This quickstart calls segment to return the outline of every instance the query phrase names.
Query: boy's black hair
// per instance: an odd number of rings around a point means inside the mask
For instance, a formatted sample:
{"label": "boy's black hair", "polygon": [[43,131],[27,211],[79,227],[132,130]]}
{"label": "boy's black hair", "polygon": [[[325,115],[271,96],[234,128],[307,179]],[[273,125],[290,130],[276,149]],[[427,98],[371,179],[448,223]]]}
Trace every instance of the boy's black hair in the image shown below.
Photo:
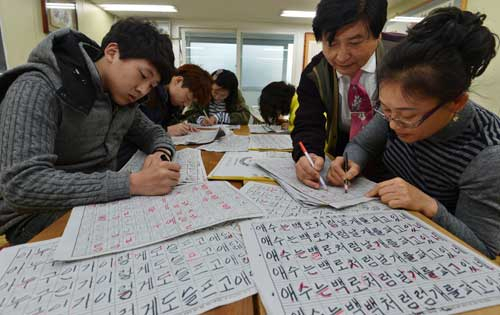
{"label": "boy's black hair", "polygon": [[321,41],[324,35],[327,35],[327,40],[330,44],[335,38],[336,32],[343,27],[358,21],[364,21],[374,38],[378,38],[386,22],[387,16],[387,0],[322,0],[317,4],[316,14],[312,25],[316,40]]}
{"label": "boy's black hair", "polygon": [[473,79],[483,73],[491,60],[495,56],[498,37],[482,24],[487,15],[465,11],[453,7],[435,9],[425,18],[408,31],[408,35],[405,39],[386,54],[378,71],[378,80],[382,86],[386,82],[394,82],[399,83],[404,96],[412,99],[425,98],[434,98],[441,104],[453,101],[469,88]]}
{"label": "boy's black hair", "polygon": [[116,22],[102,40],[101,46],[103,50],[109,43],[117,43],[119,48],[120,55],[120,59],[145,59],[151,62],[160,74],[162,83],[168,83],[175,71],[174,62],[174,56],[171,41],[167,34],[160,34],[156,26],[145,20],[131,17]]}
{"label": "boy's black hair", "polygon": [[290,107],[291,101],[295,93],[295,87],[282,81],[270,82],[266,87],[264,87],[259,98],[259,106],[261,115],[265,123],[270,124],[276,124],[280,115],[288,115],[290,112]]}
{"label": "boy's black hair", "polygon": [[223,88],[229,91],[228,97],[224,100],[225,104],[231,106],[235,104],[237,100],[238,90],[238,80],[235,74],[228,70],[220,69],[215,71],[211,75],[214,83]]}

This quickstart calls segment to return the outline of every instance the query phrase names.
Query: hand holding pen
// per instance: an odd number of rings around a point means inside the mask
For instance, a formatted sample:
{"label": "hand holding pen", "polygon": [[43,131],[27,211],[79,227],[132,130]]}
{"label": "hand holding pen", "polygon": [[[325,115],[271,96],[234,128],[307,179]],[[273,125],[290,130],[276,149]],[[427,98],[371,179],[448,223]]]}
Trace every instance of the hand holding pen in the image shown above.
{"label": "hand holding pen", "polygon": [[204,126],[210,126],[215,125],[217,121],[215,117],[216,116],[209,117],[206,111],[204,110],[203,109],[204,117],[202,121],[201,120],[201,125]]}
{"label": "hand holding pen", "polygon": [[361,169],[359,165],[353,161],[349,159],[347,153],[342,156],[337,156],[332,162],[328,171],[327,179],[332,185],[337,186],[344,186],[345,193],[347,193],[350,185],[351,180],[360,174]]}
{"label": "hand holding pen", "polygon": [[[315,170],[314,163],[310,155],[301,141],[299,141],[299,144],[300,148],[304,154],[305,157],[314,171]],[[321,187],[326,190],[327,190],[327,187],[325,182],[323,178],[319,174],[319,179]]]}

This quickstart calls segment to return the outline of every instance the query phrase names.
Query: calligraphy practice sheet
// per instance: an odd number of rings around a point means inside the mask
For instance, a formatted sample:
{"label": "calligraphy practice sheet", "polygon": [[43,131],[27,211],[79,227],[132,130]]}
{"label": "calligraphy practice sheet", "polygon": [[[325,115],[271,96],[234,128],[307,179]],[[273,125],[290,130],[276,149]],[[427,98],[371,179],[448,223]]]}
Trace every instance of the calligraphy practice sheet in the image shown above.
{"label": "calligraphy practice sheet", "polygon": [[[207,177],[200,150],[190,148],[186,148],[175,152],[174,161],[181,165],[179,184],[191,183],[199,183],[207,181]],[[124,165],[120,171],[136,172],[140,171],[147,155],[139,149],[125,165]]]}
{"label": "calligraphy practice sheet", "polygon": [[210,179],[241,180],[250,180],[273,181],[268,174],[255,164],[255,159],[269,158],[278,159],[275,163],[280,163],[279,159],[292,159],[291,153],[286,152],[264,151],[266,152],[254,151],[248,151],[246,152],[228,152],[224,154],[222,158],[209,175]]}
{"label": "calligraphy practice sheet", "polygon": [[340,209],[336,209],[328,207],[315,207],[302,205],[296,201],[281,187],[276,185],[256,182],[248,182],[239,191],[243,193],[251,200],[255,202],[261,208],[267,212],[267,217],[323,217],[333,215],[349,213],[349,214],[356,213],[370,212],[371,213],[384,210],[392,210],[378,200],[371,201]]}
{"label": "calligraphy practice sheet", "polygon": [[262,219],[242,221],[240,225],[258,291],[268,314],[378,314],[414,314],[431,313],[448,314],[500,304],[500,268],[489,261],[445,236],[417,218],[403,211],[394,210],[372,213],[338,215],[320,219],[308,218]]}
{"label": "calligraphy practice sheet", "polygon": [[198,124],[190,123],[191,126],[200,129],[213,129],[222,128],[226,128],[231,130],[240,129],[241,126],[239,125],[222,124],[218,124],[209,126],[206,126]]}
{"label": "calligraphy practice sheet", "polygon": [[53,255],[58,243],[58,239],[7,248],[0,252],[0,309],[2,314],[23,315],[41,314],[54,315],[118,314],[123,315],[146,314],[197,314],[219,306],[231,303],[256,293],[247,254],[239,232],[228,226],[223,229],[211,228],[157,244],[121,253],[68,263],[54,261]]}
{"label": "calligraphy practice sheet", "polygon": [[[328,205],[337,208],[342,208],[368,201],[374,199],[363,196],[376,184],[360,176],[351,182],[348,193],[344,193],[344,188],[327,185],[327,189],[315,189],[308,186],[299,181],[296,176],[295,163],[293,160],[284,160],[277,163],[271,159],[259,159],[255,162],[273,177],[296,201],[314,206],[323,206]],[[329,169],[328,158],[325,162],[324,171]]]}
{"label": "calligraphy practice sheet", "polygon": [[192,132],[186,135],[182,136],[173,136],[171,137],[175,145],[203,144],[211,143],[212,142],[220,137],[224,136],[224,131],[220,128],[216,128],[218,129],[201,130],[197,132]]}
{"label": "calligraphy practice sheet", "polygon": [[203,162],[200,150],[191,148],[185,148],[176,152],[174,158],[174,162],[179,163],[181,167],[180,172],[180,183],[199,183],[207,181],[207,176],[205,168]]}
{"label": "calligraphy practice sheet", "polygon": [[250,139],[249,150],[293,150],[292,140],[289,135],[276,135],[270,134],[268,135],[250,135]]}
{"label": "calligraphy practice sheet", "polygon": [[255,134],[279,133],[288,133],[289,131],[285,129],[282,129],[281,125],[276,125],[256,124],[250,124],[248,125],[250,133]]}
{"label": "calligraphy practice sheet", "polygon": [[250,140],[248,136],[228,135],[217,140],[212,143],[198,147],[198,149],[207,151],[220,152],[244,152],[248,151],[249,143]]}
{"label": "calligraphy practice sheet", "polygon": [[259,207],[227,182],[218,181],[190,185],[176,186],[172,192],[164,196],[145,197],[141,196],[107,203],[82,206],[73,209],[69,220],[54,257],[57,260],[75,260],[137,248],[231,220],[258,217],[265,214]]}

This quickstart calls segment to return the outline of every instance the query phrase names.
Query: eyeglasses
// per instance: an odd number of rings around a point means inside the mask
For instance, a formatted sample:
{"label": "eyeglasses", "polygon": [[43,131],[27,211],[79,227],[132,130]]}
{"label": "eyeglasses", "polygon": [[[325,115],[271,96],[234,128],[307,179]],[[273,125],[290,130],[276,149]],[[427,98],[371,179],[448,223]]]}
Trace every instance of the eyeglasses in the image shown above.
{"label": "eyeglasses", "polygon": [[381,108],[381,104],[378,100],[373,110],[380,115],[387,121],[390,123],[392,121],[397,125],[402,128],[412,129],[418,127],[433,114],[448,102],[444,102],[440,103],[435,107],[431,110],[426,113],[419,119],[415,121],[410,121],[398,118],[392,118],[390,114],[385,114]]}

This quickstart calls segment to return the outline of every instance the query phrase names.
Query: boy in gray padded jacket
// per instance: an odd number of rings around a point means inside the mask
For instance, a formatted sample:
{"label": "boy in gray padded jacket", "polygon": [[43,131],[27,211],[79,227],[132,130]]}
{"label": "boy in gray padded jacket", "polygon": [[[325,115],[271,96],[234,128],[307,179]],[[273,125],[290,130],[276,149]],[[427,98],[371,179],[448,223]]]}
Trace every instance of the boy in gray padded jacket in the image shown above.
{"label": "boy in gray padded jacket", "polygon": [[[81,33],[67,29],[62,29],[47,36],[32,52],[26,64],[8,71],[0,77],[0,234],[5,234],[12,245],[26,242],[72,207],[127,198],[133,195],[155,195],[168,193],[178,183],[180,165],[169,162],[175,151],[172,141],[162,128],[154,124],[137,108],[141,100],[156,85],[169,80],[174,70],[172,49],[152,24],[130,18],[115,23],[103,40],[101,47]],[[118,173],[115,168],[117,152],[125,137],[149,155],[142,170],[136,173]]]}

